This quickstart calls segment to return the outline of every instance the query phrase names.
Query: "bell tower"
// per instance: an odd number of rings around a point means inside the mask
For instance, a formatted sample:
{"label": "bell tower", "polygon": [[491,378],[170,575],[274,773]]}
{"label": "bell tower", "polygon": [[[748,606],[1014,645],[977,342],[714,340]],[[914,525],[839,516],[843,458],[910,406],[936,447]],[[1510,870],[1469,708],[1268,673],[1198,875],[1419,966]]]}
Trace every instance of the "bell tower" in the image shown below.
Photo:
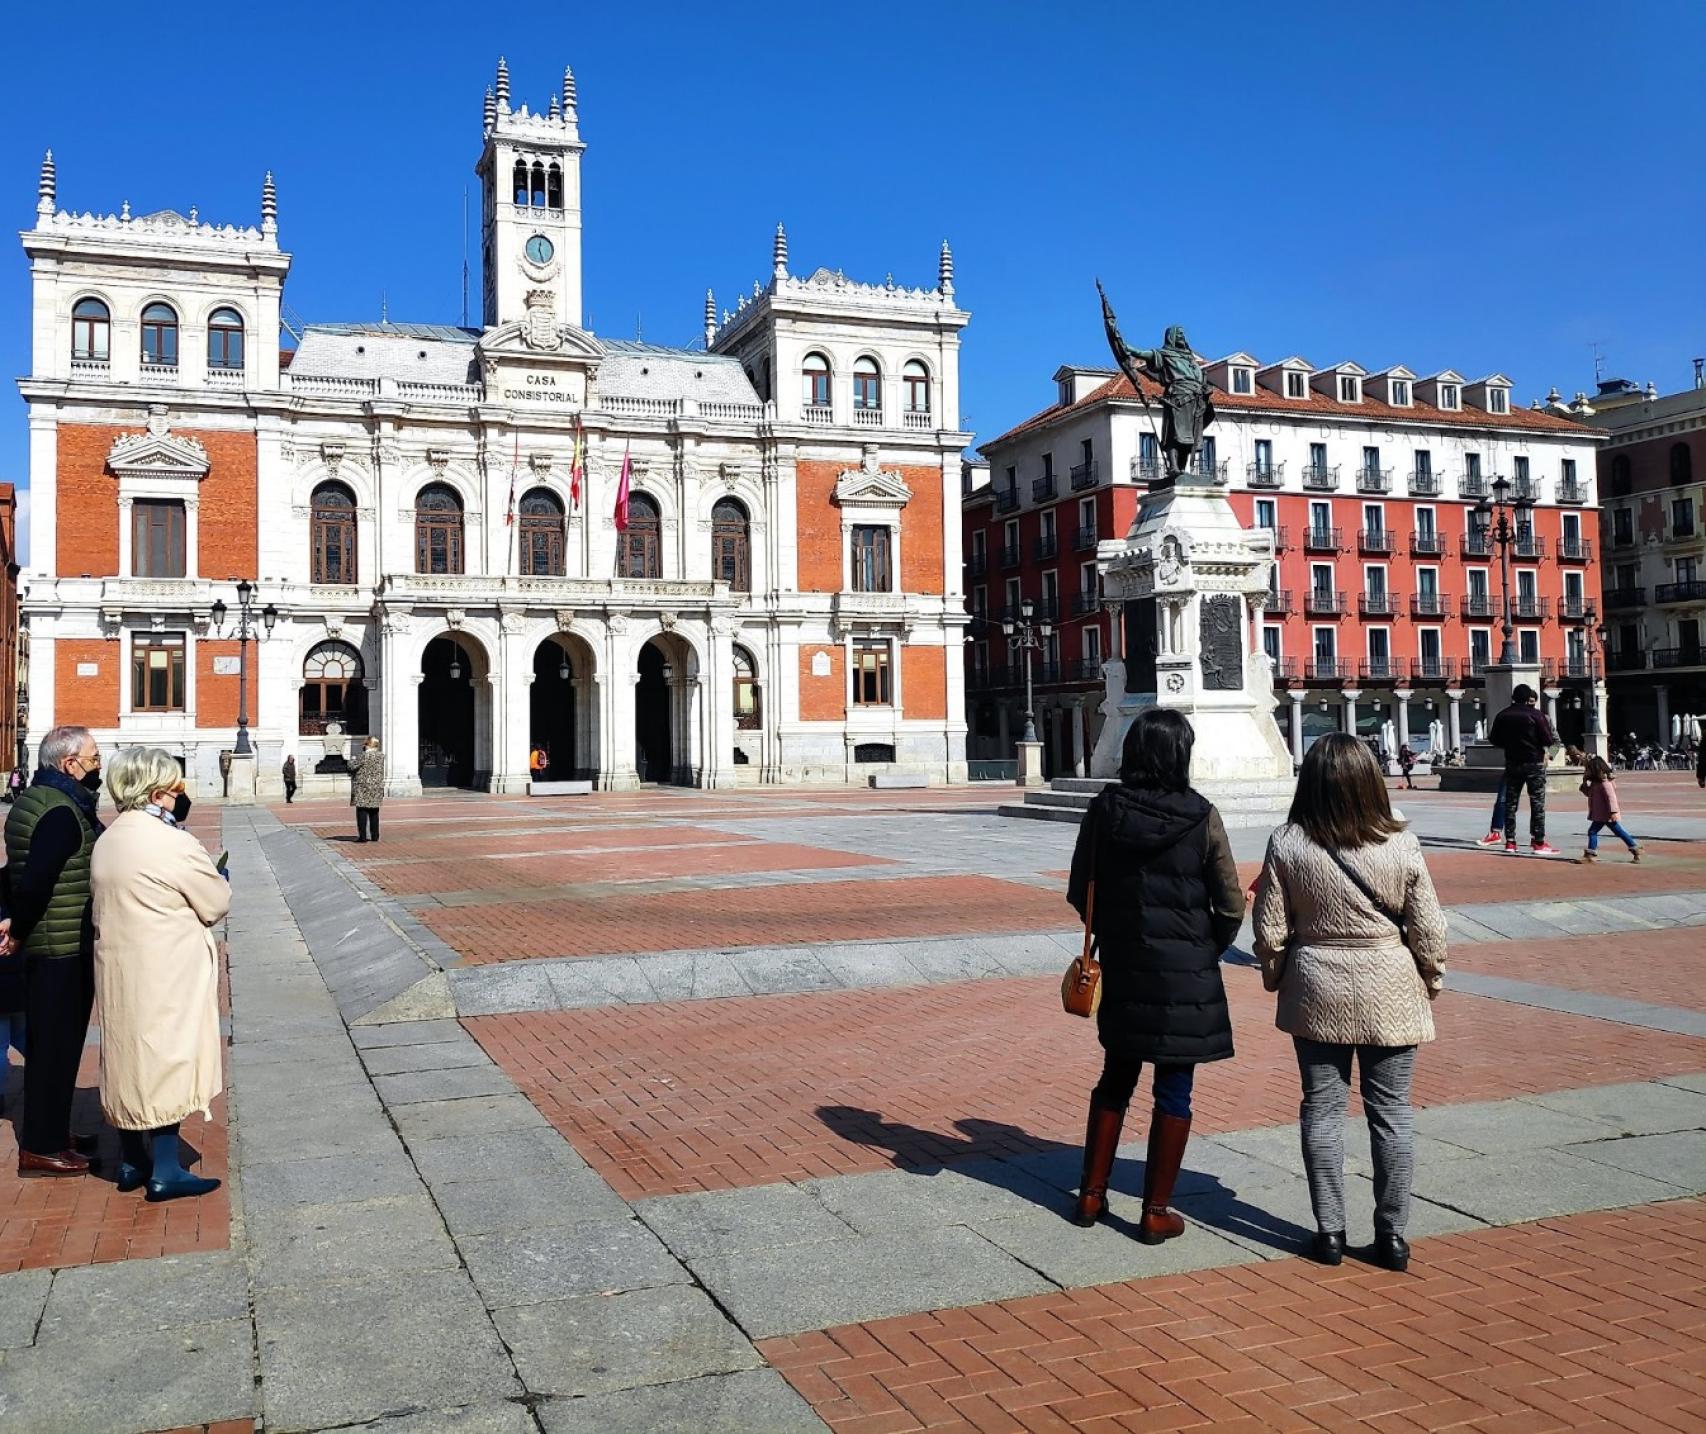
{"label": "bell tower", "polygon": [[476,170],[482,185],[482,319],[485,329],[525,319],[545,308],[558,324],[582,325],[580,156],[584,148],[579,136],[576,91],[573,72],[565,66],[561,92],[551,97],[547,110],[532,113],[526,104],[511,108],[508,63],[499,58],[494,86],[485,92],[483,119],[484,146]]}

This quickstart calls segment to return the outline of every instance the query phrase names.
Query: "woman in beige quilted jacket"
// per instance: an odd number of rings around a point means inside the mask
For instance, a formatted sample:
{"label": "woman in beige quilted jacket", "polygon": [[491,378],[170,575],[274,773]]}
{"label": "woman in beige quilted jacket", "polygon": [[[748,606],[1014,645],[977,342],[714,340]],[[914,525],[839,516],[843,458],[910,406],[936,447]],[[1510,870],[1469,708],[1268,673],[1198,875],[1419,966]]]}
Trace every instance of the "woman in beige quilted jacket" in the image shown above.
{"label": "woman in beige quilted jacket", "polygon": [[1320,738],[1303,761],[1288,822],[1272,834],[1258,886],[1254,915],[1255,944],[1266,988],[1278,993],[1276,1025],[1294,1038],[1303,1088],[1301,1145],[1316,1222],[1314,1256],[1324,1264],[1339,1265],[1344,1247],[1343,1145],[1353,1056],[1358,1064],[1375,1170],[1375,1258],[1387,1268],[1402,1271],[1410,1259],[1405,1237],[1414,1167],[1414,1121],[1410,1093],[1416,1047],[1435,1038],[1430,1005],[1444,984],[1446,924],[1417,840],[1394,814],[1379,770],[1365,746],[1346,733]]}

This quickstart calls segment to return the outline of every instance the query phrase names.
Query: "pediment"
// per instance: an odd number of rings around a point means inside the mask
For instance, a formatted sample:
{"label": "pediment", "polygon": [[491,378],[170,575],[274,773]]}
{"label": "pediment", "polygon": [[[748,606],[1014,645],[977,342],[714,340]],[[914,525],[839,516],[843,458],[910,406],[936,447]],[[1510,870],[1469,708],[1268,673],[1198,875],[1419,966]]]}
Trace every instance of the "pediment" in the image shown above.
{"label": "pediment", "polygon": [[867,455],[866,461],[858,468],[845,471],[838,478],[833,497],[837,505],[879,506],[900,507],[910,501],[913,492],[896,472],[880,470],[873,456]]}
{"label": "pediment", "polygon": [[555,325],[542,333],[532,321],[523,319],[498,326],[482,336],[477,345],[480,356],[488,361],[508,358],[525,359],[529,361],[558,360],[573,364],[596,366],[606,358],[606,350],[590,333],[572,325]]}
{"label": "pediment", "polygon": [[113,473],[123,475],[168,475],[200,478],[207,474],[210,464],[204,445],[197,439],[171,434],[162,426],[156,431],[122,435],[115,439],[109,451],[106,465]]}

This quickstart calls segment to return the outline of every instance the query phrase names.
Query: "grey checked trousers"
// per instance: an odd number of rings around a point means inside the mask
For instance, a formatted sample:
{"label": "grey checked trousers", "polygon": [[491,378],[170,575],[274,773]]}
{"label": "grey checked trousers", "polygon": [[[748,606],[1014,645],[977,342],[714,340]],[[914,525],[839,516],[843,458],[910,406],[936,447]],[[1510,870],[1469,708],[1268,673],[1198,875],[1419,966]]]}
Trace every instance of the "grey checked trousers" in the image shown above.
{"label": "grey checked trousers", "polygon": [[1376,1204],[1374,1219],[1376,1234],[1403,1234],[1409,1217],[1414,1169],[1414,1115],[1410,1101],[1416,1047],[1389,1047],[1330,1044],[1294,1037],[1303,1091],[1300,1115],[1302,1151],[1317,1228],[1325,1232],[1344,1232],[1347,1226],[1344,1205],[1344,1138],[1353,1054],[1359,1067],[1361,1092],[1370,1133]]}

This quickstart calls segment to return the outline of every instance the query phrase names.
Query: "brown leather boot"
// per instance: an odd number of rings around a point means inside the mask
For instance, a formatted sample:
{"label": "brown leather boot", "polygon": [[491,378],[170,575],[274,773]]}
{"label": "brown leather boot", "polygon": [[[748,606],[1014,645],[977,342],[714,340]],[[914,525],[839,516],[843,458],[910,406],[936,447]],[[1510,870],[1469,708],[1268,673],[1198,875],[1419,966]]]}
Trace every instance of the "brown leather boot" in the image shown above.
{"label": "brown leather boot", "polygon": [[1093,1094],[1090,1104],[1085,1141],[1083,1170],[1074,1223],[1086,1227],[1092,1226],[1105,1214],[1107,1206],[1107,1189],[1125,1115],[1124,1109],[1102,1105]]}
{"label": "brown leather boot", "polygon": [[1184,1233],[1185,1223],[1182,1217],[1168,1208],[1189,1136],[1192,1120],[1164,1114],[1158,1109],[1153,1111],[1145,1169],[1143,1209],[1137,1236],[1142,1243],[1155,1245]]}

